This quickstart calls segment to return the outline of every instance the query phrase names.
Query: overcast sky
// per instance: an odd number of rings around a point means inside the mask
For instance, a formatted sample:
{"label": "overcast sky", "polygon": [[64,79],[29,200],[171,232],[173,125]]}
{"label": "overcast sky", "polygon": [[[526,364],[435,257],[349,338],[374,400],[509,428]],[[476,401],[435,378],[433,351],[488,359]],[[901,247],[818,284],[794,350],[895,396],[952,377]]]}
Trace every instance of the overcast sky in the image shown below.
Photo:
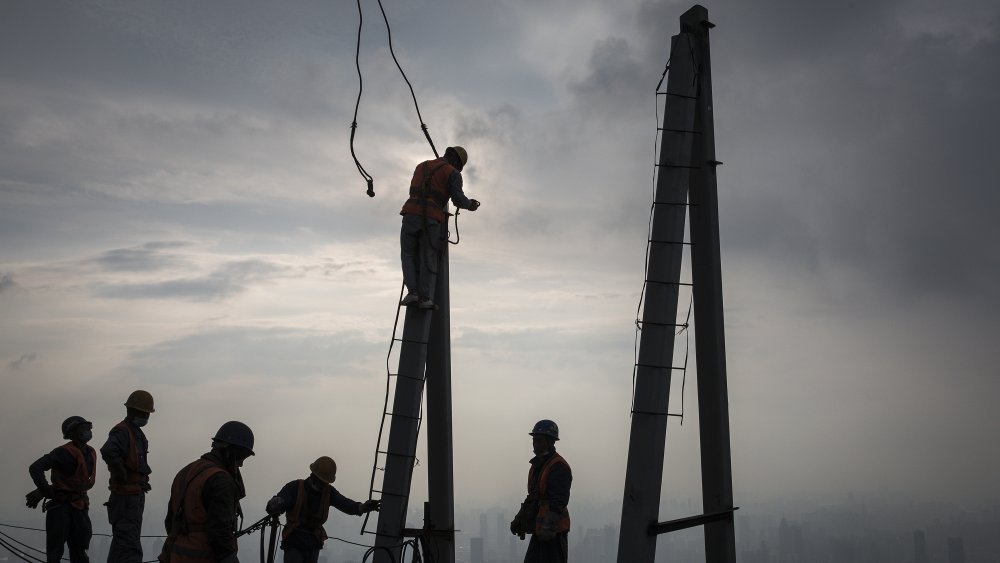
{"label": "overcast sky", "polygon": [[[350,157],[348,137],[358,86],[355,62],[358,16],[354,2],[164,1],[90,0],[53,4],[13,0],[0,5],[0,415],[6,448],[0,466],[3,520],[38,518],[21,507],[30,462],[62,442],[58,425],[72,413],[95,421],[95,447],[124,412],[122,401],[137,387],[154,393],[157,410],[148,427],[153,478],[145,531],[155,534],[173,473],[207,449],[214,429],[231,418],[247,422],[257,433],[257,455],[245,465],[249,518],[288,480],[305,476],[315,457],[329,454],[340,463],[338,487],[354,499],[366,497],[385,388],[385,362],[401,280],[398,261],[398,214],[414,164],[431,156],[407,89],[392,60],[377,3],[365,0],[360,59],[364,81],[355,149],[376,182],[372,200]],[[833,498],[851,492],[932,501],[996,501],[1000,496],[997,403],[1000,391],[995,349],[1000,301],[998,237],[1000,5],[991,0],[840,2],[710,2],[719,188],[735,497]],[[627,451],[635,312],[641,286],[652,182],[657,84],[686,3],[663,1],[534,0],[530,1],[384,0],[395,48],[438,148],[460,143],[469,150],[465,188],[483,207],[460,216],[461,243],[451,251],[456,496],[460,503],[517,507],[531,453],[528,431],[537,418],[553,418],[563,429],[560,449],[574,467],[574,501],[609,505],[606,521],[618,520]],[[669,425],[664,498],[697,495],[699,484],[693,371],[686,387],[684,425]],[[416,507],[427,473],[415,471]],[[671,401],[680,410],[680,380]]]}

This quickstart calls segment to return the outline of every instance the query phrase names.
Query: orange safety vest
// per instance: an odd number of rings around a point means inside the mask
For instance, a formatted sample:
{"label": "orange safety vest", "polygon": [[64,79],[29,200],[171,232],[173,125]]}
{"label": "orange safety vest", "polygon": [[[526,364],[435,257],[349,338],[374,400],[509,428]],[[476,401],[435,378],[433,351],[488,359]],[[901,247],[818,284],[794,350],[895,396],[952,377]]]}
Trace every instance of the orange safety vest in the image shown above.
{"label": "orange safety vest", "polygon": [[315,513],[307,513],[308,504],[306,501],[305,480],[299,480],[295,503],[292,509],[286,513],[286,522],[281,538],[286,539],[298,528],[313,532],[322,544],[328,537],[323,525],[328,519],[330,504],[330,486],[325,484],[320,497],[320,505]]}
{"label": "orange safety vest", "polygon": [[96,481],[96,452],[92,446],[86,446],[86,458],[83,451],[76,447],[73,442],[69,442],[60,447],[66,449],[75,460],[75,467],[73,473],[67,473],[54,466],[51,471],[51,479],[53,488],[55,492],[54,500],[67,503],[78,509],[85,509],[89,507],[89,499],[87,491],[93,487]]}
{"label": "orange safety vest", "polygon": [[424,215],[429,219],[444,223],[446,218],[446,209],[449,198],[448,181],[451,175],[456,169],[443,158],[423,162],[417,165],[410,183],[409,197],[400,212],[401,215],[412,214]]}
{"label": "orange safety vest", "polygon": [[127,431],[129,438],[129,445],[127,455],[124,460],[124,465],[126,469],[126,479],[124,482],[116,481],[114,473],[111,473],[109,480],[109,490],[115,493],[122,494],[138,494],[144,491],[142,485],[149,482],[149,475],[138,472],[139,462],[139,442],[131,426],[124,421],[120,421],[114,428],[123,428]]}
{"label": "orange safety vest", "polygon": [[[531,487],[534,480],[535,466],[530,467],[528,479],[528,492],[530,497],[534,493],[534,497],[538,499],[538,511],[536,516],[534,533],[538,533],[541,529],[543,517],[552,510],[546,497],[548,477],[553,467],[558,464],[566,465],[566,469],[570,469],[569,463],[556,452],[542,467],[535,491]],[[555,533],[569,532],[571,522],[567,506],[561,510],[559,522]]]}
{"label": "orange safety vest", "polygon": [[205,484],[209,478],[221,472],[227,472],[224,468],[209,460],[199,459],[188,465],[177,474],[171,489],[170,508],[173,519],[170,533],[164,543],[159,560],[164,563],[203,563],[216,561],[207,533],[208,513],[202,501],[202,495]]}

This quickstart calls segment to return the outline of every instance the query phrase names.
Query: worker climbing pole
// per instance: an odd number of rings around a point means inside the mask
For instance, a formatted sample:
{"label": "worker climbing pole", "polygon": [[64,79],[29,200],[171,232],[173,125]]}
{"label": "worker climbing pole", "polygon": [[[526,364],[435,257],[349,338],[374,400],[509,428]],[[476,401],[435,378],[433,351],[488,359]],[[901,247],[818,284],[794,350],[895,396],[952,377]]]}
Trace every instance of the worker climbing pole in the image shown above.
{"label": "worker climbing pole", "polygon": [[[394,51],[389,20],[382,3],[377,1],[386,27],[390,53],[410,91],[421,129],[435,157],[417,165],[410,183],[409,196],[401,211],[402,221],[400,237],[405,296],[402,287],[388,356],[386,397],[372,472],[370,499],[377,494],[382,498],[372,553],[377,563],[400,563],[407,537],[420,538],[426,558],[437,563],[453,563],[455,551],[450,362],[450,315],[448,242],[449,200],[459,208],[475,211],[481,204],[466,197],[463,191],[462,171],[469,158],[467,151],[461,146],[448,147],[443,157],[439,155],[422,117],[415,92]],[[428,431],[428,456],[427,463],[429,499],[424,506],[424,526],[418,530],[406,528],[406,519],[422,414],[421,406],[425,382],[427,389]],[[374,197],[374,179],[358,159],[354,145],[363,86],[360,58],[363,10],[358,0],[359,21],[356,57],[359,87],[350,139],[351,153],[359,172],[366,182],[368,197]],[[389,364],[396,342],[400,345],[397,371],[393,373]],[[402,336],[397,338],[399,316],[405,310]],[[383,436],[387,420],[390,425],[384,447]],[[383,472],[381,486],[375,482],[380,468]],[[361,533],[368,533],[366,517]],[[393,397],[392,410],[388,405],[390,393]],[[456,209],[456,240],[458,244]]]}

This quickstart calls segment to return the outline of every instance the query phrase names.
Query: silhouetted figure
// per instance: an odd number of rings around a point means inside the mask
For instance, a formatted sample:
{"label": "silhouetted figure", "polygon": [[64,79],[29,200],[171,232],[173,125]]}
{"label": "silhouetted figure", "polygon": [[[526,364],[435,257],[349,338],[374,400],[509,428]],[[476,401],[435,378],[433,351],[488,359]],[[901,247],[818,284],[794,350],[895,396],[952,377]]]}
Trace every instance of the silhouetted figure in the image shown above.
{"label": "silhouetted figure", "polygon": [[107,557],[108,563],[142,563],[141,533],[146,493],[150,490],[149,477],[151,470],[147,462],[148,442],[142,429],[147,423],[154,409],[152,395],[142,389],[132,392],[124,404],[126,408],[126,417],[111,429],[107,440],[100,450],[102,458],[108,464],[110,497],[106,504],[113,537]]}
{"label": "silhouetted figure", "polygon": [[[34,509],[44,498],[43,510],[46,514],[46,554],[48,563],[60,563],[65,545],[69,546],[70,563],[89,563],[88,551],[92,535],[92,526],[89,514],[89,497],[87,492],[95,485],[97,455],[95,449],[86,444],[92,439],[92,423],[80,416],[71,416],[62,423],[62,434],[69,442],[54,449],[31,464],[28,471],[37,489],[26,495],[26,505]],[[44,471],[51,471],[51,486],[46,480]]]}

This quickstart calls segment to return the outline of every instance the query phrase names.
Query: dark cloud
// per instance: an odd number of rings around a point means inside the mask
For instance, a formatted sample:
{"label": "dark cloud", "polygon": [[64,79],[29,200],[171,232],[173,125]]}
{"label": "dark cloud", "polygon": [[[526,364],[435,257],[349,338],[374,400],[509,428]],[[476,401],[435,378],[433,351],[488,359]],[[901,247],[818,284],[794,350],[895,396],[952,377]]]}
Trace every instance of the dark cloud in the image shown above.
{"label": "dark cloud", "polygon": [[31,352],[22,355],[17,359],[13,361],[9,362],[8,367],[13,370],[19,370],[36,360],[37,356],[35,352]]}
{"label": "dark cloud", "polygon": [[0,293],[13,289],[18,287],[11,274],[3,273],[5,274],[0,274]]}
{"label": "dark cloud", "polygon": [[224,299],[243,292],[251,285],[265,281],[287,270],[282,266],[261,260],[245,260],[231,262],[204,276],[143,283],[100,284],[94,288],[95,294],[101,297],[113,299],[185,299],[199,301],[208,301]]}
{"label": "dark cloud", "polygon": [[122,271],[139,272],[173,269],[186,265],[188,261],[177,255],[165,253],[164,250],[172,250],[190,246],[190,243],[177,241],[171,242],[152,242],[133,248],[109,250],[96,258],[95,262],[104,268],[113,271]]}
{"label": "dark cloud", "polygon": [[181,386],[202,382],[240,377],[264,377],[283,380],[302,380],[314,377],[353,377],[378,373],[377,356],[385,356],[385,343],[367,341],[360,333],[349,331],[325,332],[291,328],[268,328],[230,327],[201,332],[177,339],[156,344],[131,356],[128,369],[141,380]]}

